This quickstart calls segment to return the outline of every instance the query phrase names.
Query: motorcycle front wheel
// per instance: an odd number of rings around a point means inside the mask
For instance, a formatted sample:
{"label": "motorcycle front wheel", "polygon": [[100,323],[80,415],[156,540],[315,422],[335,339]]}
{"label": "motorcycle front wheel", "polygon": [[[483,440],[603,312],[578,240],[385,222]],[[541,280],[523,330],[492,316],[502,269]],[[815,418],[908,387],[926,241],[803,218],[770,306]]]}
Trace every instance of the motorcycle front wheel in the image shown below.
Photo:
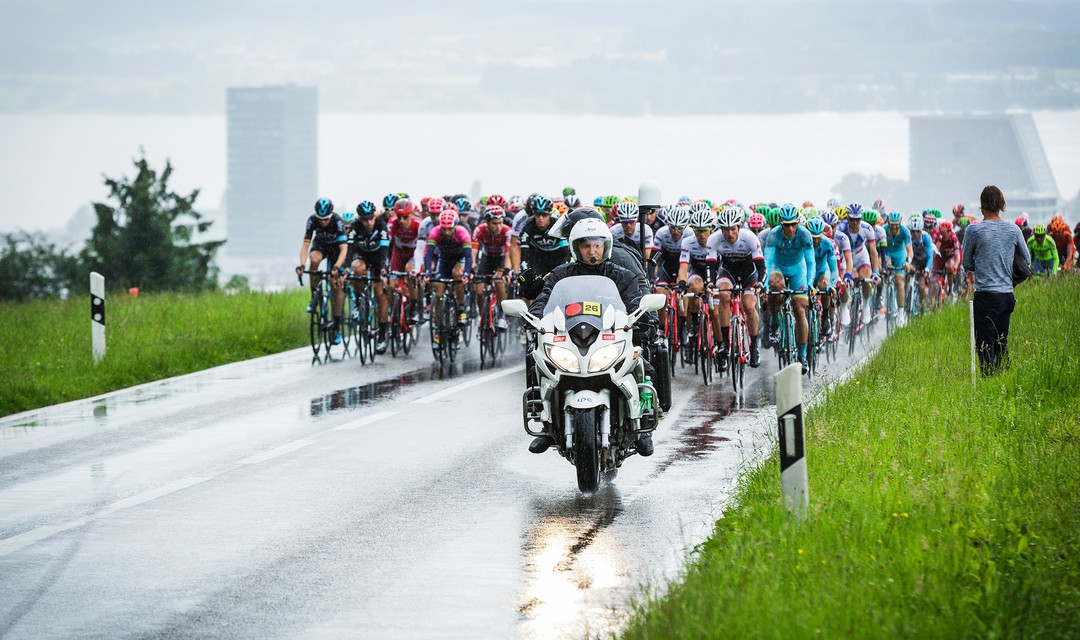
{"label": "motorcycle front wheel", "polygon": [[572,410],[574,441],[573,445],[574,459],[579,490],[585,494],[592,494],[598,489],[600,480],[600,458],[599,435],[595,409]]}

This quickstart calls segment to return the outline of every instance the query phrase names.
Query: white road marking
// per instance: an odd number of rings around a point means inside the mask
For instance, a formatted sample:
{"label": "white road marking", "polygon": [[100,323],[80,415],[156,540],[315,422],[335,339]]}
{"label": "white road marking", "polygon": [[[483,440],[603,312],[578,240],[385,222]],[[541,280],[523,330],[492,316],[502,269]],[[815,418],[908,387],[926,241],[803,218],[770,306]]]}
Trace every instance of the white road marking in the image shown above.
{"label": "white road marking", "polygon": [[191,477],[162,486],[113,503],[105,507],[96,514],[76,519],[61,525],[51,525],[39,527],[4,540],[0,541],[0,556],[4,556],[41,541],[59,533],[81,526],[95,520],[117,512],[164,496],[201,483],[211,479],[211,477]]}
{"label": "white road marking", "polygon": [[451,395],[459,391],[482,384],[489,381],[512,374],[524,371],[524,364],[467,381],[457,384],[430,395],[413,401],[414,404],[425,404],[434,402]]}
{"label": "white road marking", "polygon": [[251,465],[260,463],[296,450],[315,443],[318,440],[310,439],[301,439],[286,444],[266,452],[245,458],[237,462],[237,464]]}
{"label": "white road marking", "polygon": [[391,417],[399,413],[395,411],[382,411],[333,428],[334,431],[347,431]]}

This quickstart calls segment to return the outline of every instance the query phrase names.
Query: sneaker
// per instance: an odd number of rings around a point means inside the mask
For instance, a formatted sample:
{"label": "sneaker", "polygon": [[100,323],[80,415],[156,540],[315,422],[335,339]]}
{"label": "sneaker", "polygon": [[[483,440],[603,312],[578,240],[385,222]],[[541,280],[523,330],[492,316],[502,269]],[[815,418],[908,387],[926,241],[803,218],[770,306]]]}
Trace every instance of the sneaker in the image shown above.
{"label": "sneaker", "polygon": [[380,355],[385,354],[387,347],[387,340],[385,334],[379,336],[377,340],[375,349],[376,353]]}
{"label": "sneaker", "polygon": [[755,344],[751,345],[749,361],[748,363],[751,368],[758,368],[760,365],[760,358],[759,351]]}
{"label": "sneaker", "polygon": [[717,354],[717,358],[719,359],[720,373],[726,372],[729,366],[729,360],[730,352],[728,343],[722,343],[719,348]]}
{"label": "sneaker", "polygon": [[463,312],[459,314],[459,324],[464,325],[468,323],[469,318],[468,313],[464,312]]}
{"label": "sneaker", "polygon": [[433,337],[433,344],[437,346],[438,345],[440,344],[440,336],[437,332]]}
{"label": "sneaker", "polygon": [[638,454],[644,457],[648,457],[654,454],[654,447],[651,435],[647,434],[642,436],[633,444]]}
{"label": "sneaker", "polygon": [[807,375],[809,372],[809,367],[805,357],[799,359],[801,367],[801,371],[802,375]]}
{"label": "sneaker", "polygon": [[547,435],[542,435],[535,438],[529,446],[529,452],[536,454],[541,454],[548,450],[551,446],[556,444],[554,437]]}
{"label": "sneaker", "polygon": [[830,316],[826,315],[822,323],[822,327],[821,334],[826,337],[831,337],[832,333],[832,322]]}
{"label": "sneaker", "polygon": [[769,329],[768,338],[770,347],[775,347],[780,344],[779,325],[771,325]]}
{"label": "sneaker", "polygon": [[313,302],[309,301],[306,307],[305,312],[310,314],[312,311],[312,303]]}
{"label": "sneaker", "polygon": [[496,329],[503,331],[507,330],[509,325],[508,326],[508,321],[504,318],[498,318],[495,323]]}
{"label": "sneaker", "polygon": [[341,338],[340,333],[335,331],[333,334],[332,339],[332,344],[336,346],[336,345],[340,345],[342,341]]}

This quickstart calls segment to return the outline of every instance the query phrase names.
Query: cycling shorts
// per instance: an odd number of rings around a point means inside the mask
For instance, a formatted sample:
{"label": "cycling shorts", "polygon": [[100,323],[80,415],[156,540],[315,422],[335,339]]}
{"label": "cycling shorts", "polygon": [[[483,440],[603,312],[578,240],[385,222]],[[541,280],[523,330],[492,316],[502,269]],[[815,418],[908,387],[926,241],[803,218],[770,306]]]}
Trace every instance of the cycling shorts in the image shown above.
{"label": "cycling shorts", "polygon": [[411,248],[399,248],[395,246],[392,250],[390,260],[390,272],[408,272],[408,264],[412,259],[415,254],[415,249]]}
{"label": "cycling shorts", "polygon": [[758,281],[758,273],[756,267],[751,264],[751,268],[746,271],[738,271],[732,272],[725,268],[720,268],[717,276],[716,283],[727,282],[733,286],[745,289],[751,289]]}
{"label": "cycling shorts", "polygon": [[655,286],[669,288],[677,284],[678,272],[677,267],[673,272],[667,268],[671,265],[661,262],[657,268],[656,279]]}
{"label": "cycling shorts", "polygon": [[687,275],[687,279],[698,277],[704,280],[708,278],[707,265],[704,263],[691,260],[687,265],[688,266]]}
{"label": "cycling shorts", "polygon": [[907,260],[907,256],[906,251],[898,252],[899,253],[886,252],[885,257],[886,258],[884,262],[885,266],[900,269]]}
{"label": "cycling shorts", "polygon": [[952,256],[944,257],[938,253],[934,255],[932,266],[932,271],[937,271],[941,272],[945,271],[945,265],[958,255],[954,253]]}
{"label": "cycling shorts", "polygon": [[865,245],[858,250],[852,252],[852,260],[853,268],[856,273],[863,267],[872,267],[868,249]]}
{"label": "cycling shorts", "polygon": [[1054,261],[1052,258],[1048,260],[1043,260],[1033,259],[1032,262],[1033,274],[1039,274],[1044,272],[1051,273],[1054,265]]}
{"label": "cycling shorts", "polygon": [[479,261],[475,268],[476,275],[481,276],[486,276],[495,274],[498,270],[503,268],[505,264],[505,260],[504,256],[489,255],[485,254],[481,256]]}
{"label": "cycling shorts", "polygon": [[330,244],[316,243],[312,243],[309,248],[309,252],[319,251],[324,258],[328,259],[328,269],[332,267],[335,264],[340,253],[340,244],[334,243]]}
{"label": "cycling shorts", "polygon": [[366,266],[367,272],[372,278],[378,278],[382,272],[383,266],[379,252],[368,252],[352,249],[350,251],[346,266],[351,266],[354,260],[360,260],[364,262]]}
{"label": "cycling shorts", "polygon": [[464,264],[464,253],[459,256],[457,257],[450,256],[448,260],[445,256],[440,256],[436,270],[437,277],[443,279],[454,278],[453,269],[459,264]]}
{"label": "cycling shorts", "polygon": [[773,267],[772,272],[781,274],[784,278],[788,288],[800,292],[804,295],[807,289],[807,281],[805,263],[801,263],[788,267],[777,265]]}

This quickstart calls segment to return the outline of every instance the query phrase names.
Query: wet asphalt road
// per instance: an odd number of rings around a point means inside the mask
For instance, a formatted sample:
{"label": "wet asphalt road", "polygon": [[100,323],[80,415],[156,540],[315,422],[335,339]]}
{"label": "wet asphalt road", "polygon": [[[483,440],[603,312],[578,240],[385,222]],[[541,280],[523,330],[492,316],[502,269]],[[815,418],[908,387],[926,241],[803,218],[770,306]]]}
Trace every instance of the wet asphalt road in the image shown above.
{"label": "wet asphalt road", "polygon": [[[676,374],[673,408],[655,433],[656,455],[627,459],[617,479],[590,498],[577,493],[573,468],[553,451],[532,456],[519,414],[523,375],[515,346],[501,369],[478,371],[475,342],[450,374],[436,371],[423,341],[411,357],[361,366],[356,359],[312,366],[310,352],[299,350],[0,420],[0,637],[18,638],[215,637],[558,638],[617,632],[642,584],[657,585],[677,573],[689,549],[708,535],[737,482],[739,471],[767,456],[775,436],[771,352],[763,352],[764,367],[747,371],[747,390],[737,400],[726,377],[705,388],[689,369]],[[847,368],[843,360],[822,377],[835,377]]]}

